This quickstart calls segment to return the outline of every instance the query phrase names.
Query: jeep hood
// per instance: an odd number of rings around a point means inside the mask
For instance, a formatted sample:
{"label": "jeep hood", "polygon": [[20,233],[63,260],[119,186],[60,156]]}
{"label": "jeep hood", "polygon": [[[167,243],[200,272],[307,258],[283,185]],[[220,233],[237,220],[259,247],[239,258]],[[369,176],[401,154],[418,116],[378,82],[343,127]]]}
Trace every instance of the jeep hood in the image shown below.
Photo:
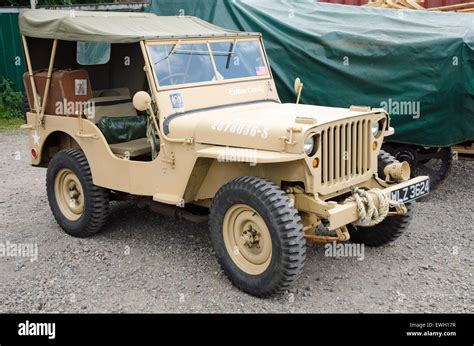
{"label": "jeep hood", "polygon": [[[236,147],[240,147],[276,151],[282,151],[283,142],[281,138],[289,136],[288,129],[294,127],[301,128],[301,132],[295,134],[295,140],[301,139],[309,129],[328,123],[362,115],[380,112],[379,109],[368,111],[353,111],[349,109],[297,104],[284,104],[268,101],[249,104],[219,107],[167,116],[164,122],[165,131],[168,130],[168,136],[175,138],[193,137],[196,143]],[[300,153],[303,147],[297,145],[292,147],[291,152]],[[297,118],[307,118],[314,119],[312,124],[307,121],[300,123]]]}

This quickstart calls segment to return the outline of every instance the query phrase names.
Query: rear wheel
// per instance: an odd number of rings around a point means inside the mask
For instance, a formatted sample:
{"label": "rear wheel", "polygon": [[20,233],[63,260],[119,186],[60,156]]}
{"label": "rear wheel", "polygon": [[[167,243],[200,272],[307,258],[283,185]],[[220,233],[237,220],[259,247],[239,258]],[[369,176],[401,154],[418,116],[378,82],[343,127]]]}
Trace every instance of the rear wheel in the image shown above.
{"label": "rear wheel", "polygon": [[73,149],[67,149],[59,152],[54,156],[48,166],[46,183],[49,203],[53,214],[57,222],[66,233],[76,237],[87,237],[99,232],[107,220],[109,213],[109,191],[93,184],[91,172],[86,158],[81,150]]}
{"label": "rear wheel", "polygon": [[228,183],[221,188],[213,199],[210,217],[210,228],[211,238],[217,258],[225,273],[234,284],[245,292],[257,296],[263,297],[284,291],[296,280],[303,270],[306,250],[306,243],[300,217],[287,196],[279,187],[272,182],[258,177],[241,177]]}

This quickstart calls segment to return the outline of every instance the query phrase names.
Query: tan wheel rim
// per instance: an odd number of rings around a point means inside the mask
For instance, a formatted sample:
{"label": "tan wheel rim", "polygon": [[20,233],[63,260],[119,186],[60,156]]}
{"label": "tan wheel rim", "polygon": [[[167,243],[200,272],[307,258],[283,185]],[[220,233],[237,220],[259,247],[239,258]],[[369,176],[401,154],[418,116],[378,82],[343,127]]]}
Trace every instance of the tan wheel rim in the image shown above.
{"label": "tan wheel rim", "polygon": [[66,218],[72,221],[76,221],[82,216],[84,209],[84,199],[82,186],[77,176],[69,169],[62,169],[56,174],[54,187],[56,200],[60,210]]}
{"label": "tan wheel rim", "polygon": [[223,236],[225,245],[228,252],[234,263],[243,271],[248,274],[254,275],[258,275],[264,272],[268,267],[271,261],[272,253],[272,248],[271,235],[265,222],[261,216],[252,208],[243,204],[238,204],[231,207],[225,214],[223,226]]}

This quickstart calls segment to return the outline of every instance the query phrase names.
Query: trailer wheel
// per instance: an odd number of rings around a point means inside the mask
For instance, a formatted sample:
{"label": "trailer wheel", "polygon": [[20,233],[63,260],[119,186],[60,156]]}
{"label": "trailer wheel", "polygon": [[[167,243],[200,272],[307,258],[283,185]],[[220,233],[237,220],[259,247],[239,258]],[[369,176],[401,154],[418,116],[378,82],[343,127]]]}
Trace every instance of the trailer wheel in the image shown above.
{"label": "trailer wheel", "polygon": [[408,145],[400,145],[391,143],[388,145],[384,146],[384,149],[395,157],[399,161],[407,161],[410,165],[412,174],[412,177],[426,175],[430,177],[430,190],[436,190],[448,176],[452,165],[452,153],[451,148],[423,147]]}
{"label": "trailer wheel", "polygon": [[47,171],[46,184],[49,203],[54,217],[61,228],[70,235],[82,238],[90,236],[100,231],[107,219],[109,214],[109,190],[93,185],[91,172],[86,158],[81,150],[73,149],[65,149],[55,154],[49,164]]}
{"label": "trailer wheel", "polygon": [[303,228],[297,211],[292,205],[286,194],[276,185],[271,181],[257,177],[240,177],[224,185],[217,193],[212,202],[210,217],[210,229],[211,239],[219,262],[228,278],[240,289],[255,296],[264,297],[283,292],[297,279],[303,270],[306,250],[306,244]]}

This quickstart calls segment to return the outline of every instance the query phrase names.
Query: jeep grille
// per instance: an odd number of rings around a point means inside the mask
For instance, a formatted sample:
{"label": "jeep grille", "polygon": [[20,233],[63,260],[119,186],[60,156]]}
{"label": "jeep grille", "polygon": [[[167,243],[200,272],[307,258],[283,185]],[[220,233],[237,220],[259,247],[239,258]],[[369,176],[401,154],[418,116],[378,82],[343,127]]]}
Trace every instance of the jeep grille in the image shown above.
{"label": "jeep grille", "polygon": [[326,187],[362,176],[371,170],[371,157],[370,153],[371,141],[371,128],[372,120],[368,119],[359,119],[339,124],[331,124],[321,132],[321,183]]}

